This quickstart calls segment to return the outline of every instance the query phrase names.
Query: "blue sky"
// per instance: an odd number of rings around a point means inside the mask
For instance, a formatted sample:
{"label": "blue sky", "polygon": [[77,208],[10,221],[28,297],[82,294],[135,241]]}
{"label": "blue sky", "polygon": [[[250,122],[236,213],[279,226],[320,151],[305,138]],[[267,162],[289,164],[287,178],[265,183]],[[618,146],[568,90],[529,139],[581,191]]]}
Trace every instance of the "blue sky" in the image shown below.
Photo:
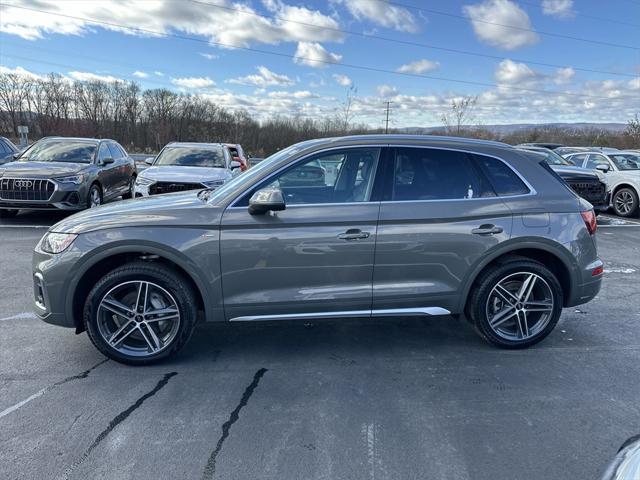
{"label": "blue sky", "polygon": [[[395,127],[439,125],[452,100],[470,95],[479,97],[473,114],[477,123],[566,122],[625,122],[640,110],[640,0],[581,1],[563,0],[397,0],[343,0],[295,2],[291,0],[132,0],[128,1],[34,0],[3,0],[0,10],[0,69],[38,75],[56,71],[72,79],[136,80],[145,88],[166,88],[205,96],[228,108],[245,108],[259,118],[280,114],[317,118],[338,113],[351,85],[357,88],[353,105],[354,121],[381,126],[385,100],[393,101],[393,123]],[[466,51],[469,55],[442,49]],[[372,71],[347,65],[385,71]]]}

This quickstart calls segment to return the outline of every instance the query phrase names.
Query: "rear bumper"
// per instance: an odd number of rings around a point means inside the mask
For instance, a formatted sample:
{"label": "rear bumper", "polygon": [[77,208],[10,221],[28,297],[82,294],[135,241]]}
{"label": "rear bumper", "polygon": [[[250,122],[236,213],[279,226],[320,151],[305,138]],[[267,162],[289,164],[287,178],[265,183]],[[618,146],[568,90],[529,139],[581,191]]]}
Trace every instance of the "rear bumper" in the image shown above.
{"label": "rear bumper", "polygon": [[582,273],[583,282],[575,286],[572,290],[571,295],[565,302],[565,307],[570,307],[586,303],[594,299],[600,291],[603,277],[603,273],[592,277],[591,274],[596,268],[604,266],[603,262],[599,259],[587,266],[586,270]]}

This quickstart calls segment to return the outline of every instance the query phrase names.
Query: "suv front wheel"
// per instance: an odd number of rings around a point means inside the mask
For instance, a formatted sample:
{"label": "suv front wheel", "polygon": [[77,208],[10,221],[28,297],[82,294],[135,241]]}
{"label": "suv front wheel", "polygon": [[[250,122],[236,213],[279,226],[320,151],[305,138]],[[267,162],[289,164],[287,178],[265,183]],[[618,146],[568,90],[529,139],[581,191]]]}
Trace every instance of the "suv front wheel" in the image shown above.
{"label": "suv front wheel", "polygon": [[117,268],[98,281],[87,297],[84,309],[84,325],[92,342],[103,354],[121,363],[136,365],[153,363],[173,355],[185,345],[192,334],[196,320],[197,308],[193,292],[182,276],[171,269],[159,264],[136,262]]}
{"label": "suv front wheel", "polygon": [[524,348],[538,343],[550,333],[557,323],[561,314],[563,302],[562,288],[555,275],[541,263],[530,260],[515,260],[493,266],[484,273],[477,282],[470,297],[467,311],[471,321],[481,336],[494,345],[505,348]]}

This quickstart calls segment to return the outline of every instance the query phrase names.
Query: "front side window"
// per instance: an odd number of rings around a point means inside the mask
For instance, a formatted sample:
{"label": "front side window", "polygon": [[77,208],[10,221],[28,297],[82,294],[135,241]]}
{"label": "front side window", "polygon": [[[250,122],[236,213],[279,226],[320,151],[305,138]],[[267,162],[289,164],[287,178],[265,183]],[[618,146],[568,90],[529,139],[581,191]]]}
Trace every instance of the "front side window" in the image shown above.
{"label": "front side window", "polygon": [[594,169],[599,165],[605,165],[609,167],[610,167],[610,164],[608,160],[603,155],[595,154],[589,154],[589,157],[587,162],[585,166],[585,168],[590,169]]}
{"label": "front side window", "polygon": [[480,170],[474,165],[474,161],[471,155],[461,152],[423,148],[397,148],[395,157],[394,178],[392,201],[470,199],[488,197],[494,197],[495,193]]}
{"label": "front side window", "polygon": [[114,160],[118,160],[124,157],[122,150],[114,143],[109,143],[108,145],[111,155]]}
{"label": "front side window", "polygon": [[195,147],[167,147],[159,154],[154,163],[154,166],[175,166],[198,167],[225,168],[225,158],[222,148],[215,149],[211,148],[206,149]]}
{"label": "front side window", "polygon": [[103,162],[108,158],[112,158],[112,156],[111,152],[108,147],[107,143],[102,143],[100,146],[98,153],[98,162]]}
{"label": "front side window", "polygon": [[53,162],[78,163],[91,163],[94,157],[96,150],[96,144],[87,142],[63,140],[49,140],[35,144],[20,157],[20,161]]}
{"label": "front side window", "polygon": [[571,155],[566,159],[574,163],[577,167],[582,167],[587,157],[587,154],[574,154],[576,155]]}
{"label": "front side window", "polygon": [[322,153],[303,161],[279,174],[260,188],[271,187],[281,188],[286,204],[314,204],[364,202],[369,200],[373,186],[374,177],[379,155],[379,148],[354,148],[337,151]]}

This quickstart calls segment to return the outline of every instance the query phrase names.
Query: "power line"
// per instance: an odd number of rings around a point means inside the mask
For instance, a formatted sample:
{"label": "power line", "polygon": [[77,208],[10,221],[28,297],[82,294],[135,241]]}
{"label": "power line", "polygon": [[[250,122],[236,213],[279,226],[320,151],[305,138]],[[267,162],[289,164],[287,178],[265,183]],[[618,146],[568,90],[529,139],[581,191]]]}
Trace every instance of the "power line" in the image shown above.
{"label": "power line", "polygon": [[621,44],[573,36],[554,32],[550,32],[512,25],[505,24],[478,19],[474,19],[467,15],[456,14],[423,7],[419,7],[388,0],[371,0],[385,3],[396,6],[428,13],[475,22],[508,28],[521,31],[526,31],[542,35],[578,41],[583,42],[603,45],[613,47],[635,50],[640,50],[640,47],[631,45]]}
{"label": "power line", "polygon": [[274,18],[284,22],[292,23],[318,29],[326,30],[348,35],[377,40],[403,45],[442,51],[452,53],[491,59],[498,60],[503,60],[510,59],[519,62],[528,64],[553,68],[572,68],[575,70],[586,72],[629,77],[633,78],[637,75],[626,73],[608,71],[584,67],[578,67],[541,62],[525,59],[480,53],[459,49],[438,46],[419,42],[404,40],[361,32],[326,26],[290,19],[276,15],[272,16],[263,15],[255,12],[217,4],[213,4],[200,0],[187,0],[192,3],[263,18],[269,20]]}
{"label": "power line", "polygon": [[6,6],[58,16],[100,25],[105,25],[121,29],[126,29],[169,38],[173,38],[205,44],[275,56],[318,63],[352,69],[416,78],[471,85],[495,88],[500,88],[517,91],[584,98],[605,99],[611,98],[573,92],[563,92],[521,87],[511,85],[482,82],[406,72],[401,72],[380,68],[305,57],[284,53],[211,41],[183,35],[173,34],[108,22],[91,19],[26,7],[21,7],[0,3],[0,6]]}

